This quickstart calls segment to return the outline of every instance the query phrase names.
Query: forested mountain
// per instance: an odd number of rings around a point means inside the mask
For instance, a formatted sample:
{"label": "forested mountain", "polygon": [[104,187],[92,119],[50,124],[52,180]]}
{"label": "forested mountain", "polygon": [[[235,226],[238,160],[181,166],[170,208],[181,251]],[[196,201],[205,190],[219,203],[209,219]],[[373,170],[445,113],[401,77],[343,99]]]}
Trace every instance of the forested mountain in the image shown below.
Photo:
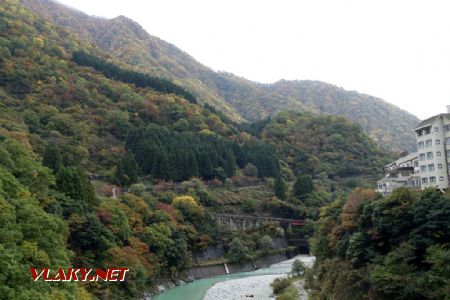
{"label": "forested mountain", "polygon": [[307,110],[344,117],[360,125],[370,137],[386,148],[396,150],[416,151],[415,138],[411,130],[417,125],[419,120],[414,116],[403,110],[378,98],[353,91],[348,91],[333,85],[317,81],[286,81],[282,80],[270,85],[264,86],[267,90],[301,102]]}
{"label": "forested mountain", "polygon": [[389,156],[378,145],[365,135],[360,126],[341,117],[331,116],[318,116],[308,113],[282,112],[273,117],[262,131],[262,140],[274,145],[278,150],[281,157],[298,173],[315,174],[324,173],[331,177],[336,176],[342,177],[368,175],[382,173],[381,167],[389,161]]}
{"label": "forested mountain", "polygon": [[172,45],[156,37],[150,35],[137,23],[123,16],[118,17],[111,20],[89,16],[79,11],[67,7],[51,0],[36,1],[32,0],[23,0],[23,4],[57,24],[65,27],[77,33],[79,37],[90,41],[114,57],[141,71],[172,80],[181,84],[198,96],[201,102],[206,102],[218,108],[234,120],[238,121],[242,120],[238,112],[228,104],[213,90],[208,87],[199,76],[203,74],[215,74],[212,70],[202,65],[190,56]]}
{"label": "forested mountain", "polygon": [[280,81],[273,84],[260,84],[228,73],[216,72],[200,63],[177,47],[149,34],[138,24],[127,18],[122,16],[109,20],[90,16],[49,0],[20,0],[28,7],[50,19],[57,24],[68,28],[83,38],[87,39],[114,57],[140,71],[172,80],[182,85],[198,97],[199,101],[208,103],[223,112],[231,119],[237,121],[247,120],[254,121],[261,119],[280,111],[305,111],[343,116],[361,125],[368,135],[385,148],[396,151],[415,150],[415,141],[411,130],[419,121],[416,117],[378,98],[342,89],[326,83],[315,81]]}
{"label": "forested mountain", "polygon": [[[177,276],[192,260],[192,252],[231,237],[225,233],[219,235],[216,221],[193,196],[208,204],[200,179],[194,179],[190,196],[171,193],[159,193],[143,196],[139,186],[119,199],[99,196],[88,176],[105,178],[105,184],[127,187],[145,177],[155,182],[180,181],[196,177],[221,183],[251,162],[257,177],[275,176],[279,171],[279,160],[272,147],[241,131],[212,109],[200,106],[191,94],[175,83],[127,69],[106,59],[104,54],[77,38],[67,29],[54,27],[52,23],[36,15],[14,0],[0,1],[0,261],[7,267],[0,269],[0,298],[9,299],[132,299],[141,298],[144,292],[153,289],[159,280]],[[76,266],[99,268],[123,266],[131,268],[127,281],[113,286],[98,284],[85,287],[70,283],[60,285],[40,281],[34,283],[29,271],[29,267],[55,269]]]}
{"label": "forested mountain", "polygon": [[[58,26],[24,7],[19,0],[2,0],[0,4],[0,262],[6,267],[0,268],[0,299],[142,299],[145,292],[154,291],[161,281],[178,281],[186,268],[194,264],[193,254],[213,245],[222,245],[226,252],[222,262],[244,262],[285,249],[275,248],[271,241],[288,233],[272,222],[250,232],[232,232],[219,226],[212,214],[225,208],[233,211],[307,220],[299,232],[304,238],[310,237],[321,206],[329,203],[345,190],[334,178],[348,176],[377,175],[387,156],[364,132],[361,127],[341,117],[292,112],[282,112],[269,119],[252,124],[237,124],[199,99],[199,94],[167,76],[133,68],[65,28]],[[126,267],[130,269],[125,282],[84,284],[32,281],[29,266],[54,269],[76,267],[91,268]],[[406,225],[413,212],[424,227],[409,240],[411,245],[447,238],[442,232],[430,233],[429,228],[440,228],[441,223],[425,222],[420,210],[432,209],[435,202],[421,206],[414,198],[398,201],[402,205],[410,203]],[[430,249],[430,258],[426,263],[438,265],[444,259],[442,249]],[[318,247],[320,259],[333,257],[335,249]],[[262,94],[265,88],[240,79],[241,85]],[[123,193],[114,198],[101,190],[104,186],[107,190],[123,188]],[[373,259],[372,252],[357,257],[363,263]],[[390,274],[377,273],[381,287]],[[384,212],[384,202],[367,208]],[[222,81],[223,89],[230,91],[227,81]],[[319,294],[321,283],[313,281]],[[436,267],[429,276],[443,271]],[[293,183],[294,175],[297,179],[290,189],[286,181]],[[361,233],[364,243],[369,243],[368,237]],[[163,57],[154,61],[164,62]],[[128,24],[129,20],[118,18]]]}

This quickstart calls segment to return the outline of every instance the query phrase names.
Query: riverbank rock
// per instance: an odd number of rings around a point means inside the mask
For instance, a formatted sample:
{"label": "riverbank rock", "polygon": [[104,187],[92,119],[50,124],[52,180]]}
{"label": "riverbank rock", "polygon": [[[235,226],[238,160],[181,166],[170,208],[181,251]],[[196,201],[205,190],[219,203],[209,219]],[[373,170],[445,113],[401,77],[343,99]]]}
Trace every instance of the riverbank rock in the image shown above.
{"label": "riverbank rock", "polygon": [[[315,258],[307,255],[300,255],[288,260],[273,265],[269,268],[276,270],[282,269],[285,270],[285,274],[258,275],[224,281],[217,283],[206,292],[203,300],[236,300],[249,299],[266,300],[275,299],[271,285],[272,282],[277,278],[286,277],[290,271],[293,263],[295,259],[299,259],[309,268],[314,264]],[[306,300],[308,296],[303,286],[303,282],[299,282],[296,286],[299,290],[299,295],[301,300]]]}
{"label": "riverbank rock", "polygon": [[225,281],[218,283],[208,290],[203,300],[227,300],[250,299],[260,300],[269,299],[275,299],[270,285],[275,278],[286,276],[287,275],[261,275],[257,276],[253,276],[246,278]]}

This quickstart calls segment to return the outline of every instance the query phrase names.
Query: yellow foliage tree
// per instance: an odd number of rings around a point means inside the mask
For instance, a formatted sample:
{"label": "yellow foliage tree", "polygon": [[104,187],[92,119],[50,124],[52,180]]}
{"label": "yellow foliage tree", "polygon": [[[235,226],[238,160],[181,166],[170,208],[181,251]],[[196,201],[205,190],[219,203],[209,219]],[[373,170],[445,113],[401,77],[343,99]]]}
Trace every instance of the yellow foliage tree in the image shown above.
{"label": "yellow foliage tree", "polygon": [[191,196],[178,196],[173,199],[172,203],[172,207],[178,210],[182,213],[186,220],[193,222],[204,215],[204,210],[202,206]]}

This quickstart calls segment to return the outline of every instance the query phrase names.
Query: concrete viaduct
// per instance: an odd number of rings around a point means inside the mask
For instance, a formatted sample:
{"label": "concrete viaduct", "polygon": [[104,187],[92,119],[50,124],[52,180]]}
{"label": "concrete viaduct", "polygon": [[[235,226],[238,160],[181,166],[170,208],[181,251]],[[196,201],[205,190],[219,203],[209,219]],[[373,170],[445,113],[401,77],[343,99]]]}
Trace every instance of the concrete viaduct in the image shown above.
{"label": "concrete viaduct", "polygon": [[287,226],[287,227],[291,228],[291,226],[304,226],[304,220],[289,219],[258,216],[245,215],[237,214],[214,214],[216,221],[220,224],[224,224],[228,225],[233,229],[249,229],[256,228],[260,227],[263,223],[268,221],[277,222],[281,225]]}

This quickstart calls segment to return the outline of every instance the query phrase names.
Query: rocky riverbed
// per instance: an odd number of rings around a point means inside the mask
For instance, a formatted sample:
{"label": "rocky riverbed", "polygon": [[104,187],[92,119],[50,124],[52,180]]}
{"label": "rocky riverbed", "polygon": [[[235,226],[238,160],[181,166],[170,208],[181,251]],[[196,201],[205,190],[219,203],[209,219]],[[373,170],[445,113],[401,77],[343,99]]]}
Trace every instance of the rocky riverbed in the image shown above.
{"label": "rocky riverbed", "polygon": [[[260,275],[225,281],[220,282],[216,284],[207,291],[204,300],[227,300],[250,299],[260,300],[271,299],[275,299],[272,289],[270,285],[275,278],[288,276],[285,274],[275,274],[273,275]],[[307,267],[311,267],[314,262],[315,258],[310,256],[301,255],[291,259],[271,266],[271,268],[285,268],[289,271],[295,259],[301,259]],[[300,300],[307,300],[307,294],[303,287],[302,283],[295,284],[299,288]]]}

